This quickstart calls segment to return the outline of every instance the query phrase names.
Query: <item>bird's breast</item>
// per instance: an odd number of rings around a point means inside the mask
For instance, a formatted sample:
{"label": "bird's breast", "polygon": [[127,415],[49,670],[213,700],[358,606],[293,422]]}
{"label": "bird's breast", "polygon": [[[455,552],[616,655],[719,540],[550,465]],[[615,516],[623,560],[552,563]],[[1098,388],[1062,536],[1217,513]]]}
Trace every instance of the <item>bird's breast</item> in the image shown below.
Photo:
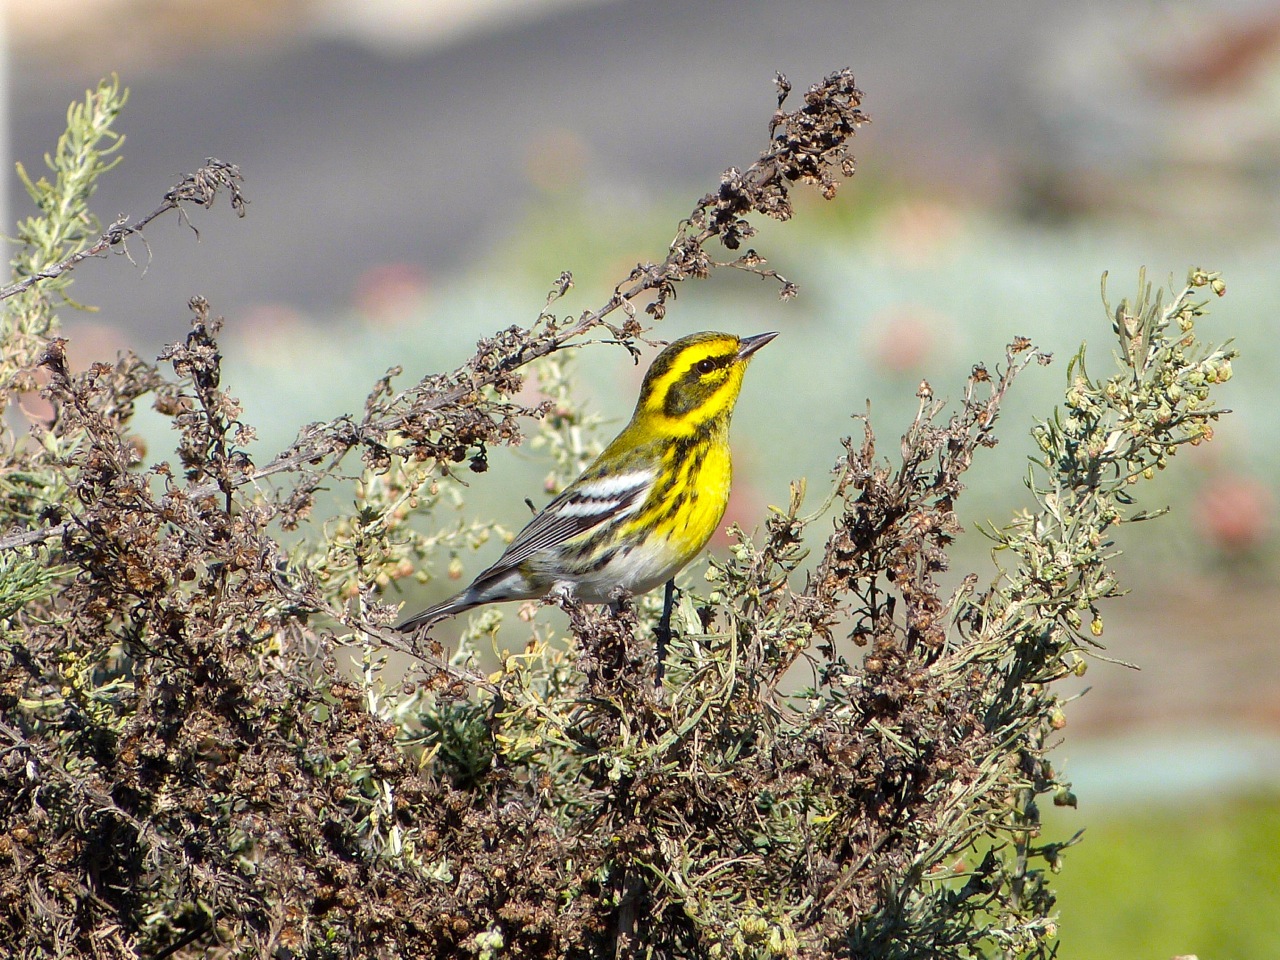
{"label": "bird's breast", "polygon": [[690,469],[687,486],[689,501],[685,514],[683,527],[687,534],[693,552],[700,551],[714,533],[723,518],[729,497],[732,475],[731,457],[727,444],[717,444],[709,447],[700,462]]}
{"label": "bird's breast", "polygon": [[681,565],[702,549],[710,538],[723,517],[728,499],[732,476],[731,456],[727,442],[719,435],[688,444],[677,443],[667,450],[662,469],[647,501],[633,521],[638,531],[646,531],[644,538],[652,541]]}

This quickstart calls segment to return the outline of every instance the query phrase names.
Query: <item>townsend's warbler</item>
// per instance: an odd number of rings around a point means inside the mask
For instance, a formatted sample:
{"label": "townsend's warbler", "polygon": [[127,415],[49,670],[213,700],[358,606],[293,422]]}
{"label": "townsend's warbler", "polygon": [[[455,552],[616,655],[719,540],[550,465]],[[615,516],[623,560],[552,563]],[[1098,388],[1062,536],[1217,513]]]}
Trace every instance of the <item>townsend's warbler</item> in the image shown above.
{"label": "townsend's warbler", "polygon": [[727,333],[705,332],[681,338],[660,352],[645,376],[632,420],[592,464],[517,535],[496,563],[460,593],[402,622],[396,629],[408,631],[491,602],[530,599],[558,590],[590,604],[616,601],[622,593],[641,594],[670,579],[702,550],[723,517],[730,491],[731,459],[728,438],[729,421],[751,356],[777,335],[773,332],[742,338]]}

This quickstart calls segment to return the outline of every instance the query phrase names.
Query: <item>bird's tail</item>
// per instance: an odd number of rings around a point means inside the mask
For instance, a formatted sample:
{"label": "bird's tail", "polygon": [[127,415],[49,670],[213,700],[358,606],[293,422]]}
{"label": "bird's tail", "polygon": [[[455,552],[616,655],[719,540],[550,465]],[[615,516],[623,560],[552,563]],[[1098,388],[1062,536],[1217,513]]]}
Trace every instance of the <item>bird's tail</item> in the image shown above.
{"label": "bird's tail", "polygon": [[476,597],[474,588],[470,588],[452,597],[434,605],[403,621],[395,626],[395,630],[408,633],[438,621],[465,612],[483,604],[485,601]]}

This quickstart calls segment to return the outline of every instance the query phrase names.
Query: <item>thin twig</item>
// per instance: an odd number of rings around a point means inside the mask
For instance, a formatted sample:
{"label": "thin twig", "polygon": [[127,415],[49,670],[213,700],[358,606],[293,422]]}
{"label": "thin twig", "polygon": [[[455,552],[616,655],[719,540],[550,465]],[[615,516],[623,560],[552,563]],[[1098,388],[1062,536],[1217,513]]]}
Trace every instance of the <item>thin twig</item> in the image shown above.
{"label": "thin twig", "polygon": [[194,203],[207,208],[211,207],[220,187],[230,190],[232,208],[243,218],[247,202],[240,189],[242,178],[238,166],[208,157],[205,164],[193,174],[187,175],[165,194],[161,205],[145,216],[130,223],[123,217],[112,223],[93,244],[48,267],[0,289],[0,300],[8,299],[22,293],[41,281],[57,278],[87,259],[100,256],[115,247],[123,245],[129,237],[141,235],[144,228],[157,218],[170,211],[177,210],[185,220],[182,204]]}

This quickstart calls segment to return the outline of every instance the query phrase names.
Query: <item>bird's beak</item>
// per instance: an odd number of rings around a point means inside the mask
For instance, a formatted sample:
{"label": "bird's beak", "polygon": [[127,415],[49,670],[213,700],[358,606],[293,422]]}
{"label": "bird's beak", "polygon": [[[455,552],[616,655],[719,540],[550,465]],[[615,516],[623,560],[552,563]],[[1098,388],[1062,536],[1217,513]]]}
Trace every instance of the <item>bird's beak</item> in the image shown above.
{"label": "bird's beak", "polygon": [[778,334],[774,331],[747,337],[740,339],[737,355],[738,360],[742,361],[747,359],[755,352],[775,338]]}

